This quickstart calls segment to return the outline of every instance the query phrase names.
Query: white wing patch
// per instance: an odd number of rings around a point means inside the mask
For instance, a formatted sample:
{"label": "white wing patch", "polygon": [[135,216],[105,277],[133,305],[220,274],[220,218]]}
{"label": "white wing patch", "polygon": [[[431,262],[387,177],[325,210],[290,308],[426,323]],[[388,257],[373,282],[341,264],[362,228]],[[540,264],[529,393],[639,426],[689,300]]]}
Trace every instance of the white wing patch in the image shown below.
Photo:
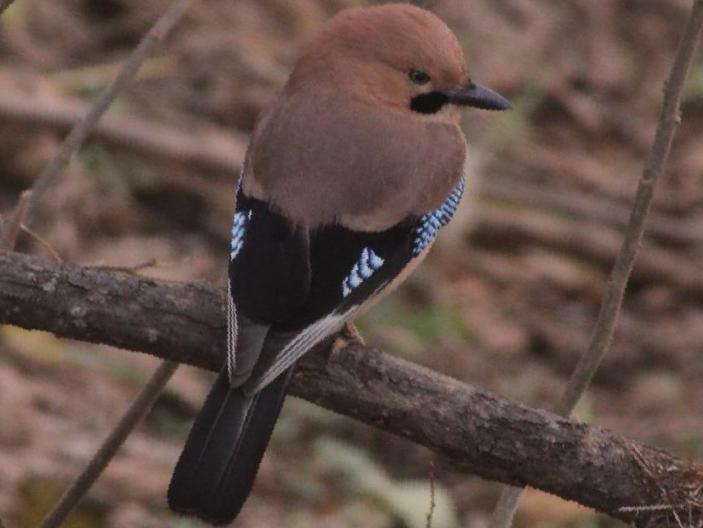
{"label": "white wing patch", "polygon": [[342,313],[332,313],[316,321],[304,329],[291,340],[282,350],[274,362],[258,381],[252,392],[257,392],[265,387],[291,366],[303,355],[314,346],[328,336],[341,329],[345,321],[353,315],[359,309],[360,305],[355,305]]}
{"label": "white wing patch", "polygon": [[[237,316],[236,307],[233,300],[231,290],[231,284],[229,279],[227,284],[226,315],[227,330],[226,357],[226,366],[229,380],[232,381],[236,365],[236,345],[238,333]],[[252,210],[245,212],[235,212],[233,220],[233,224],[231,236],[230,255],[231,261],[235,258],[243,246],[247,225],[252,215]],[[236,187],[235,196],[241,187],[244,174],[244,167],[241,168]]]}
{"label": "white wing patch", "polygon": [[236,307],[233,301],[230,282],[228,280],[226,309],[227,327],[227,342],[226,365],[229,381],[232,381],[236,365],[236,346],[238,333],[238,329]]}

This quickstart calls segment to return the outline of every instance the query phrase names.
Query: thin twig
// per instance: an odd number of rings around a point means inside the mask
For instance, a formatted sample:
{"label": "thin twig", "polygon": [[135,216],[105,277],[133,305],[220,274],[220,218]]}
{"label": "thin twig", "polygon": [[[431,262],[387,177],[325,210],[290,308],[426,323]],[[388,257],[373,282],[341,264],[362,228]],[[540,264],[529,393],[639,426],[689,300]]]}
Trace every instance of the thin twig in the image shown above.
{"label": "thin twig", "polygon": [[489,526],[489,528],[509,528],[511,525],[519,504],[520,499],[525,488],[506,485],[501,488],[501,493],[492,514]]}
{"label": "thin twig", "polygon": [[426,518],[426,524],[425,528],[432,528],[432,523],[435,510],[436,506],[436,492],[435,485],[436,487],[435,463],[433,458],[430,462],[430,470],[429,474],[430,488],[430,506]]}
{"label": "thin twig", "polygon": [[133,430],[149,411],[178,366],[177,362],[163,361],[132,403],[126,412],[84,469],[43,521],[40,528],[55,528],[60,526],[97,479]]}
{"label": "thin twig", "polygon": [[[296,370],[290,393],[430,448],[455,469],[508,484],[527,484],[624,520],[637,522],[639,528],[663,525],[648,523],[648,516],[618,511],[621,506],[681,503],[703,486],[703,466],[627,439],[599,427],[571,421],[547,411],[516,404],[433,371],[367,347],[351,345],[338,354],[330,354],[329,343],[306,355]],[[37,257],[0,251],[0,323],[52,332],[59,337],[103,343],[160,357],[214,370],[221,368],[226,330],[224,293],[220,287],[199,283],[174,283],[122,273],[114,273],[69,263],[56,264]],[[693,506],[694,525],[703,518],[701,497],[685,500]],[[644,459],[656,479],[656,484],[646,478],[639,460]],[[664,488],[672,499],[661,497]]]}
{"label": "thin twig", "polygon": [[[133,77],[142,63],[155,46],[160,43],[182,17],[192,0],[174,0],[167,10],[162,14],[131,54],[111,84],[107,86],[82,120],[75,125],[65,140],[60,150],[43,170],[29,191],[22,194],[26,197],[30,192],[28,200],[23,203],[21,198],[15,211],[21,213],[21,218],[17,225],[28,231],[23,219],[28,223],[42,196],[56,179],[71,157],[81,146],[115,98],[125,87]],[[179,364],[164,360],[151,378],[83,471],[41,524],[43,528],[58,527],[83,497],[108,464],[119,448],[150,408]]]}
{"label": "thin twig", "polygon": [[[687,496],[703,487],[703,467],[657,449],[652,449],[595,426],[589,426],[543,411],[514,403],[438,373],[368,347],[352,344],[332,355],[329,343],[307,354],[296,369],[290,393],[427,447],[458,471],[467,471],[484,478],[514,485],[527,484],[627,521],[637,520],[641,528],[647,519],[617,511],[620,506],[671,503],[662,497],[662,487],[674,498]],[[0,323],[53,332],[56,336],[106,344],[200,367],[217,370],[222,366],[225,335],[225,293],[217,286],[168,282],[124,273],[114,273],[69,263],[57,264],[32,256],[0,251]],[[636,453],[641,453],[657,478],[657,486],[644,477]],[[695,499],[694,519],[703,519],[700,496]]]}
{"label": "thin twig", "polygon": [[609,287],[604,297],[589,349],[579,362],[557,410],[562,415],[570,414],[589,383],[601,360],[609,348],[622,303],[627,282],[642,241],[647,216],[654,194],[656,181],[662,173],[667,162],[676,130],[680,122],[680,105],[684,84],[703,26],[703,0],[696,0],[675,57],[664,93],[664,98],[653,146],[648,156],[638,187],[633,208],[623,244],[612,271]]}
{"label": "thin twig", "polygon": [[7,250],[15,247],[18,236],[22,226],[25,222],[28,210],[28,204],[31,197],[31,190],[25,190],[20,196],[13,212],[0,234],[0,246],[4,246]]}
{"label": "thin twig", "polygon": [[[648,155],[638,187],[623,243],[612,270],[609,285],[604,296],[588,349],[580,358],[556,410],[563,416],[569,416],[585,391],[611,345],[615,327],[617,323],[627,283],[642,241],[646,220],[654,194],[656,182],[666,166],[677,127],[680,123],[680,106],[684,85],[703,27],[703,0],[696,0],[694,4],[678,47],[664,91],[663,101],[653,145]],[[490,528],[506,528],[510,526],[518,506],[523,488],[506,487],[502,492],[490,524]]]}
{"label": "thin twig", "polygon": [[122,91],[138,70],[143,61],[154,48],[156,44],[160,43],[180,19],[185,12],[192,0],[175,0],[146,34],[131,54],[114,80],[106,87],[85,117],[78,123],[73,128],[65,140],[59,152],[43,170],[32,187],[33,192],[29,205],[29,216],[40,202],[42,196],[94,128],[100,118],[106,111],[120,91]]}
{"label": "thin twig", "polygon": [[23,223],[18,227],[24,232],[37,241],[51,256],[56,262],[63,262],[62,258],[58,252],[47,240],[27,226],[27,225]]}

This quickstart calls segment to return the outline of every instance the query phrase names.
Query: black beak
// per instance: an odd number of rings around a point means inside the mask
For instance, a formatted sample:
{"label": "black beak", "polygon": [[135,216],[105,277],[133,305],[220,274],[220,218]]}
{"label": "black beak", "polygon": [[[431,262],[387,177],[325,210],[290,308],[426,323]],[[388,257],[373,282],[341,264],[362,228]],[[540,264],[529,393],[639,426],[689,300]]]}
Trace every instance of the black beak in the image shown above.
{"label": "black beak", "polygon": [[454,104],[488,110],[508,110],[512,108],[511,103],[505,98],[499,94],[487,88],[472,82],[470,82],[466,88],[455,90],[451,90],[444,92],[449,102]]}

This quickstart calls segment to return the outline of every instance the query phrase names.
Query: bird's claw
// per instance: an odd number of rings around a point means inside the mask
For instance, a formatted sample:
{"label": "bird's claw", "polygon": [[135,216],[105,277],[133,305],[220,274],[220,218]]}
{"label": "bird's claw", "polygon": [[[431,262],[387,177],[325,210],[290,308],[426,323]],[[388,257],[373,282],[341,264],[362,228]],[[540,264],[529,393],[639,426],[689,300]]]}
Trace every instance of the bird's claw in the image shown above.
{"label": "bird's claw", "polygon": [[336,354],[348,346],[357,345],[365,346],[365,342],[363,338],[356,327],[353,322],[346,322],[344,326],[335,337],[330,347],[330,352],[328,358],[328,364],[332,357]]}

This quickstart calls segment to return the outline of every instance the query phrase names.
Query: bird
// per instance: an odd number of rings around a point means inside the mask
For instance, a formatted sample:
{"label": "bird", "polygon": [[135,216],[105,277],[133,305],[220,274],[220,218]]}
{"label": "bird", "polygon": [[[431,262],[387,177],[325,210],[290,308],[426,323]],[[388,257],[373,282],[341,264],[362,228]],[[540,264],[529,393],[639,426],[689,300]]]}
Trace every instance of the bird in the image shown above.
{"label": "bird", "polygon": [[264,452],[276,422],[296,363],[307,350],[334,334],[405,279],[426,255],[441,228],[450,221],[464,192],[467,143],[459,126],[462,106],[494,111],[512,108],[507,99],[471,79],[462,46],[448,26],[431,12],[407,3],[345,9],[330,19],[303,49],[277,99],[261,113],[254,128],[238,182],[228,265],[226,361],[193,425],[168,487],[169,508],[216,525],[234,521],[251,491]]}

